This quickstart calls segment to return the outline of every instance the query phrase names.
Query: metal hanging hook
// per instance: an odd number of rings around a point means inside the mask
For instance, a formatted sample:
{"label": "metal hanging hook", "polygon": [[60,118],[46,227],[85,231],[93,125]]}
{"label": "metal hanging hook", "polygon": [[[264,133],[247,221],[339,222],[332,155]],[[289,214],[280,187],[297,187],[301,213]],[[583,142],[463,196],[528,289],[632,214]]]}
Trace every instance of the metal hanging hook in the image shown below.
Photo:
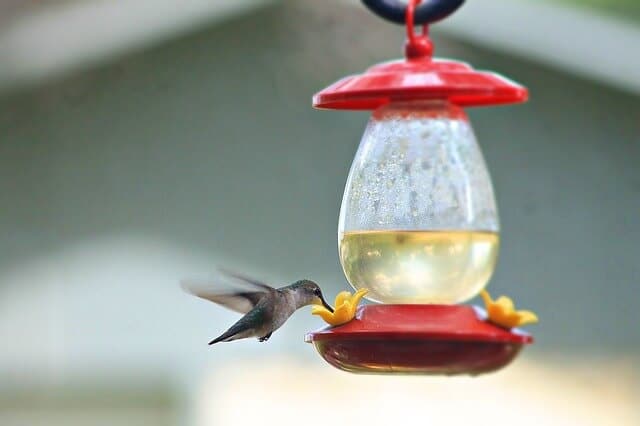
{"label": "metal hanging hook", "polygon": [[[455,11],[463,4],[465,0],[424,0],[415,8],[414,17],[414,25],[426,25],[443,19],[451,14]],[[379,16],[389,21],[399,24],[405,24],[407,4],[399,0],[362,0],[362,3]]]}

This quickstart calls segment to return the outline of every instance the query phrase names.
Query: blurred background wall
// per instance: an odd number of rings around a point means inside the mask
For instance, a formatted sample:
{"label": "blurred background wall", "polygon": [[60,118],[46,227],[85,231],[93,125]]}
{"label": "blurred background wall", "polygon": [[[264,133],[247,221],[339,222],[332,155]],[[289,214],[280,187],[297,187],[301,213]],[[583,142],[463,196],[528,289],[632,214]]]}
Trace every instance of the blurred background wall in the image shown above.
{"label": "blurred background wall", "polygon": [[[402,29],[382,22],[362,8],[338,1],[290,1],[249,5],[233,14],[143,45],[63,72],[31,79],[6,79],[0,97],[0,359],[0,423],[5,424],[237,424],[252,418],[242,407],[284,424],[300,423],[321,406],[335,414],[342,404],[356,404],[352,419],[391,419],[420,413],[427,420],[462,422],[470,416],[488,416],[509,401],[505,416],[534,424],[596,424],[609,413],[618,424],[638,424],[640,330],[637,310],[640,276],[637,243],[640,233],[640,125],[639,94],[628,84],[608,84],[605,78],[591,79],[456,34],[455,24],[447,31],[434,30],[438,55],[464,60],[479,68],[497,71],[529,86],[532,101],[520,106],[470,110],[470,115],[494,181],[501,216],[502,242],[499,265],[489,289],[506,294],[538,313],[542,322],[532,330],[538,340],[511,368],[486,378],[427,379],[356,378],[333,371],[301,340],[304,332],[322,325],[317,318],[301,311],[265,345],[244,341],[211,349],[205,343],[236,319],[236,315],[181,293],[177,283],[184,277],[208,275],[217,264],[240,270],[280,285],[304,276],[319,281],[330,296],[347,287],[337,257],[337,217],[345,180],[367,118],[367,113],[313,111],[309,96],[339,77],[401,54]],[[309,415],[304,394],[317,401]],[[379,400],[389,408],[370,409]],[[285,400],[289,416],[280,418]],[[336,386],[354,391],[331,393]],[[635,52],[620,51],[634,61]]]}

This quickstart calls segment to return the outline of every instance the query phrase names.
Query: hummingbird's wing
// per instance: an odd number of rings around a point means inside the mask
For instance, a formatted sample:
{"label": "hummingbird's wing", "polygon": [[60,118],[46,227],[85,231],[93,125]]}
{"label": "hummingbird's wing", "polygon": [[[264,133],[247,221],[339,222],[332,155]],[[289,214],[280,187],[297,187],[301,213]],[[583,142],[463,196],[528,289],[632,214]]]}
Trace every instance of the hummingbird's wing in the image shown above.
{"label": "hummingbird's wing", "polygon": [[273,287],[251,278],[230,271],[219,269],[217,276],[207,281],[182,281],[181,286],[187,292],[196,296],[223,306],[234,311],[245,314],[251,311],[263,297],[276,291]]}
{"label": "hummingbird's wing", "polygon": [[236,272],[231,271],[222,268],[218,268],[218,271],[222,274],[246,284],[252,285],[262,289],[268,292],[275,291],[275,288],[255,279],[242,275]]}

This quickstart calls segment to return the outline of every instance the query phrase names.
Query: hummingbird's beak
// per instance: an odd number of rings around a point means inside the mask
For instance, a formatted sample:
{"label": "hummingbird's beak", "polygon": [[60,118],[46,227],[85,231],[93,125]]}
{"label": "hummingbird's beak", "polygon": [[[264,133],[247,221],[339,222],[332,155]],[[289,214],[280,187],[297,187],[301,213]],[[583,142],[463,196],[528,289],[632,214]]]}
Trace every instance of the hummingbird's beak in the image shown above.
{"label": "hummingbird's beak", "polygon": [[334,312],[334,308],[331,307],[324,298],[323,294],[322,296],[321,294],[320,299],[321,301],[323,306],[332,313]]}

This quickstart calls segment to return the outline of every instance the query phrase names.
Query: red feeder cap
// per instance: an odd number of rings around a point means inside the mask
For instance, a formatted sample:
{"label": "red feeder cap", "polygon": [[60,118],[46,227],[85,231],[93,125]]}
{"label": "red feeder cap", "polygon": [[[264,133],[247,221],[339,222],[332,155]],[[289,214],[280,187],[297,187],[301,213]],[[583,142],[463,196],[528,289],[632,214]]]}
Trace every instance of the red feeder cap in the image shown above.
{"label": "red feeder cap", "polygon": [[466,63],[456,61],[440,59],[421,58],[416,60],[400,60],[383,63],[371,67],[364,74],[345,77],[313,96],[313,106],[322,109],[357,110],[373,110],[392,101],[425,100],[446,100],[461,106],[479,106],[518,103],[526,101],[529,93],[526,88],[495,73],[475,70]]}
{"label": "red feeder cap", "polygon": [[328,327],[305,335],[305,341],[313,343],[320,354],[326,361],[337,368],[350,372],[367,373],[459,374],[475,375],[497,370],[508,364],[516,357],[523,345],[533,342],[531,336],[517,329],[507,330],[487,322],[481,309],[466,305],[367,305],[359,308],[355,319],[339,327]]}

